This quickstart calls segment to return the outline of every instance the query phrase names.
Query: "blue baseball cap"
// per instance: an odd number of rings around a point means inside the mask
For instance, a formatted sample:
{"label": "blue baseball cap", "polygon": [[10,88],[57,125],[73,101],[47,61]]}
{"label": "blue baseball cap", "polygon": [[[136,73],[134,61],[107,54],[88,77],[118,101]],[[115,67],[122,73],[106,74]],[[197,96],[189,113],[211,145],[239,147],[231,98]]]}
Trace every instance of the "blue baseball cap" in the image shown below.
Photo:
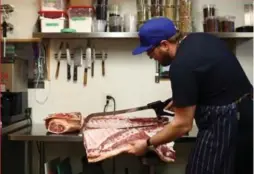
{"label": "blue baseball cap", "polygon": [[143,24],[139,30],[139,33],[138,33],[140,41],[140,46],[139,46],[133,50],[132,54],[135,55],[137,55],[147,51],[155,46],[157,46],[163,40],[167,40],[173,36],[177,33],[177,29],[173,22],[169,19],[164,17],[156,17],[158,18],[153,18],[147,21]]}

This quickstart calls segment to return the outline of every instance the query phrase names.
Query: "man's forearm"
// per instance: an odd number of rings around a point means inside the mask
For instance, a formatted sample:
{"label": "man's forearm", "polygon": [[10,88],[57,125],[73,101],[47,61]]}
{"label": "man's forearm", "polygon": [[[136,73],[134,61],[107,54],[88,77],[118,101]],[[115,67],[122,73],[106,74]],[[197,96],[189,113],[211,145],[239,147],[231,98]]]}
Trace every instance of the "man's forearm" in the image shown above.
{"label": "man's forearm", "polygon": [[167,143],[173,141],[182,136],[186,133],[191,129],[191,126],[181,125],[177,124],[173,119],[173,121],[166,125],[162,130],[152,137],[151,137],[150,141],[152,145],[156,146]]}

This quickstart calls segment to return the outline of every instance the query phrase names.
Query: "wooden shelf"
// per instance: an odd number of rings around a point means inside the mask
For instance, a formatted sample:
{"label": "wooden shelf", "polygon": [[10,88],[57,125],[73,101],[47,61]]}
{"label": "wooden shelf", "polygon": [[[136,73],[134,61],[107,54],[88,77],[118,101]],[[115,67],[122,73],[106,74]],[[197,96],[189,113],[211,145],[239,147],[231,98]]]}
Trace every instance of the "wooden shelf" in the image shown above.
{"label": "wooden shelf", "polygon": [[[9,43],[30,43],[37,42],[41,42],[41,38],[34,38],[20,39],[8,39],[7,37],[6,42]],[[0,39],[2,43],[3,42],[4,42],[3,38]]]}
{"label": "wooden shelf", "polygon": [[[84,38],[91,39],[138,39],[138,33],[136,32],[101,32],[81,33],[47,33],[35,32],[37,33],[33,33],[33,37],[47,39],[86,39]],[[253,33],[251,32],[217,32],[213,33],[209,33],[215,35],[221,38],[230,39],[253,39]]]}

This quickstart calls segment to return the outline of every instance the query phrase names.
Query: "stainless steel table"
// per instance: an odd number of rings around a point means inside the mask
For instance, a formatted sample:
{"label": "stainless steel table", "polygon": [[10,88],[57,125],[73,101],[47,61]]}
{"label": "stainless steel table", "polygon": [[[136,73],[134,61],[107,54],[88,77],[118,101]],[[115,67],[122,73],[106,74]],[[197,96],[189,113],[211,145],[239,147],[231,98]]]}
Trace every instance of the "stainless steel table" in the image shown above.
{"label": "stainless steel table", "polygon": [[[67,142],[71,143],[74,142],[83,143],[82,134],[78,133],[74,133],[61,135],[52,134],[48,133],[46,129],[44,124],[32,124],[32,125],[10,134],[8,139],[15,141],[22,141],[29,142],[34,141],[37,143],[39,154],[39,160],[40,174],[44,174],[45,153],[45,143],[48,142]],[[188,135],[181,138],[176,141],[177,142],[195,141],[197,133],[197,128],[194,126],[192,130]],[[32,162],[28,162],[26,163],[30,163]]]}
{"label": "stainless steel table", "polygon": [[[44,174],[45,152],[45,143],[48,142],[78,142],[82,143],[82,135],[78,133],[66,134],[63,135],[49,134],[46,129],[44,124],[33,124],[32,125],[22,129],[13,133],[9,134],[9,139],[15,141],[22,141],[29,142],[33,141],[37,143],[37,146],[39,154],[39,172],[40,174]],[[31,165],[32,161],[27,161],[26,163]],[[32,174],[31,172],[28,174]]]}

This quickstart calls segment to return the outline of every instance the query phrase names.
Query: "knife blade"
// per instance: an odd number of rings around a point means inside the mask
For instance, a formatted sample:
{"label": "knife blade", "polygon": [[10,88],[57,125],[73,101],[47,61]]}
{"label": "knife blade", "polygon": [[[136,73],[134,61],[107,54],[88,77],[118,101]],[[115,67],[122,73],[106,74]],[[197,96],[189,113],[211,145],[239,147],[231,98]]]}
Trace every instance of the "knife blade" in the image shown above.
{"label": "knife blade", "polygon": [[88,64],[90,59],[91,61],[91,53],[92,55],[91,49],[91,45],[90,41],[88,41],[86,51],[86,52],[85,67],[83,81],[84,86],[88,85],[87,84],[87,77],[88,69],[89,65]]}
{"label": "knife blade", "polygon": [[66,50],[67,64],[67,80],[70,80],[71,78],[71,57],[70,52],[69,45],[70,44],[66,43]]}
{"label": "knife blade", "polygon": [[[163,118],[159,115],[156,114],[158,113],[157,110],[158,106],[160,106],[164,103],[160,101],[156,101],[151,103],[150,103],[144,106],[142,106],[126,109],[114,111],[104,112],[100,112],[88,115],[85,119],[85,123],[89,121],[88,120],[92,117],[100,116],[115,115],[130,113],[140,111],[149,109],[153,109],[155,111],[156,115],[158,118],[159,119]],[[168,114],[171,116],[174,116],[170,114]]]}
{"label": "knife blade", "polygon": [[103,49],[102,54],[102,75],[105,76],[105,51]]}
{"label": "knife blade", "polygon": [[96,56],[96,52],[95,47],[93,47],[92,52],[92,56],[91,69],[91,76],[94,77],[94,65]]}
{"label": "knife blade", "polygon": [[56,80],[57,79],[59,75],[60,65],[61,58],[63,45],[65,43],[61,42],[59,48],[57,56],[57,67],[55,75]]}

